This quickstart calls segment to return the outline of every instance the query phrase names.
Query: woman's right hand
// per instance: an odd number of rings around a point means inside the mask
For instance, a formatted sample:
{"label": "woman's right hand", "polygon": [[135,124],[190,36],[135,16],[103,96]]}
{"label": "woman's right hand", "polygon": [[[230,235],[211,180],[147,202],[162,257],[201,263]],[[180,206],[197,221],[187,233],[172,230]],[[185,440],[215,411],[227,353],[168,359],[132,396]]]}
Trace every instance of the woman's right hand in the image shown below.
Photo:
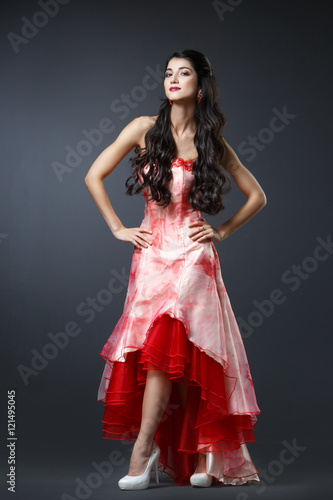
{"label": "woman's right hand", "polygon": [[131,228],[127,228],[123,226],[121,228],[113,232],[114,236],[118,239],[122,241],[129,241],[133,243],[137,248],[147,248],[149,243],[150,246],[152,243],[145,235],[145,233],[152,234],[152,231],[150,230],[138,227]]}

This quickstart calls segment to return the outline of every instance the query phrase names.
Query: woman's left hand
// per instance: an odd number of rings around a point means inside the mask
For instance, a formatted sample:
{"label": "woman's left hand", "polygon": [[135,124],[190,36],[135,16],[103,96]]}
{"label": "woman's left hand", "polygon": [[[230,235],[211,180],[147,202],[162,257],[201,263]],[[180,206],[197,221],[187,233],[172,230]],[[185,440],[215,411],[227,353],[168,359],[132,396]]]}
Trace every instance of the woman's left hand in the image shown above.
{"label": "woman's left hand", "polygon": [[199,220],[189,224],[188,227],[196,229],[190,232],[188,236],[194,241],[200,242],[205,242],[211,240],[218,242],[222,241],[224,239],[220,233],[208,223],[205,221]]}

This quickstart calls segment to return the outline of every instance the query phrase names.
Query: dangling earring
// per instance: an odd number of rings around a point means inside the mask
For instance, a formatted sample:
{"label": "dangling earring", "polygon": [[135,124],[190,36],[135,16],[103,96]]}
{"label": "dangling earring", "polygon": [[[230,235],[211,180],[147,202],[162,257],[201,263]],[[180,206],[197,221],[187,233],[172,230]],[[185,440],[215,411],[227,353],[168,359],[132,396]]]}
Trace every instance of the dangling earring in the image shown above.
{"label": "dangling earring", "polygon": [[197,102],[200,103],[202,96],[202,89],[200,89],[197,95]]}
{"label": "dangling earring", "polygon": [[169,102],[171,106],[172,104],[172,102],[169,98]]}

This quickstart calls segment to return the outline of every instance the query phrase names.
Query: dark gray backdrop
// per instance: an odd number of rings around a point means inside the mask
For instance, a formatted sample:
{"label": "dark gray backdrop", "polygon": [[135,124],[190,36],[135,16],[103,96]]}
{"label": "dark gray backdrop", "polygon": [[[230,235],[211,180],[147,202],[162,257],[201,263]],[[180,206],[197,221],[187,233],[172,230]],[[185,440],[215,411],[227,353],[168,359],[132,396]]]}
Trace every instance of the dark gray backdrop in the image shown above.
{"label": "dark gray backdrop", "polygon": [[[126,496],[168,498],[170,494],[246,499],[273,498],[313,499],[329,487],[332,403],[330,396],[331,359],[332,199],[330,75],[330,37],[332,12],[324,2],[236,0],[214,2],[201,0],[121,2],[96,0],[14,1],[2,3],[1,140],[1,216],[0,239],[2,296],[1,367],[1,498],[6,498],[8,468],[7,391],[16,390],[16,499],[118,498]],[[98,355],[122,312],[133,246],[114,238],[92,200],[83,179],[96,157],[113,141],[124,126],[136,116],[156,114],[164,93],[161,73],[166,57],[181,47],[203,51],[210,60],[221,89],[220,105],[228,118],[224,136],[263,187],[268,199],[267,206],[241,229],[217,245],[224,281],[243,336],[261,413],[255,428],[256,442],[248,445],[253,461],[262,475],[262,485],[204,490],[176,486],[165,476],[159,489],[151,487],[144,492],[120,492],[116,481],[127,473],[132,444],[101,439],[103,405],[96,400],[104,363]],[[129,172],[129,154],[105,182],[113,206],[125,226],[139,226],[144,214],[142,196],[126,197],[124,184]],[[236,185],[226,199],[227,208],[214,218],[204,217],[216,226],[231,216],[246,200]],[[117,289],[107,291],[111,277]]]}

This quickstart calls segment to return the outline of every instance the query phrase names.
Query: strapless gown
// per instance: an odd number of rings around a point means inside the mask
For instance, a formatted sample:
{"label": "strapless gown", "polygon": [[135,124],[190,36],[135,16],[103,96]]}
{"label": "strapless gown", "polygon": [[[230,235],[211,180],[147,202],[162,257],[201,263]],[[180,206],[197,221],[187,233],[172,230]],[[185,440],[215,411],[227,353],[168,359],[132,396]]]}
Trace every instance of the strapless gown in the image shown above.
{"label": "strapless gown", "polygon": [[[103,439],[134,441],[139,433],[147,369],[162,369],[173,382],[171,396],[155,435],[155,440],[160,448],[159,470],[169,475],[177,485],[187,485],[195,469],[199,452],[212,452],[213,459],[209,460],[207,472],[223,484],[239,485],[251,481],[259,481],[258,473],[251,459],[246,443],[255,441],[253,429],[259,410],[246,354],[241,336],[222,277],[218,254],[212,241],[200,243],[194,241],[187,235],[194,229],[187,227],[190,222],[204,219],[199,211],[193,209],[187,197],[194,183],[193,162],[174,157],[171,164],[172,178],[168,186],[172,196],[170,204],[165,208],[150,200],[148,188],[144,189],[145,209],[141,227],[151,229],[153,234],[148,236],[153,244],[147,248],[134,248],[126,297],[123,312],[112,333],[100,353],[105,365],[98,392],[98,401],[104,402],[103,425]],[[176,383],[188,384],[188,392],[185,409],[182,405]]]}

